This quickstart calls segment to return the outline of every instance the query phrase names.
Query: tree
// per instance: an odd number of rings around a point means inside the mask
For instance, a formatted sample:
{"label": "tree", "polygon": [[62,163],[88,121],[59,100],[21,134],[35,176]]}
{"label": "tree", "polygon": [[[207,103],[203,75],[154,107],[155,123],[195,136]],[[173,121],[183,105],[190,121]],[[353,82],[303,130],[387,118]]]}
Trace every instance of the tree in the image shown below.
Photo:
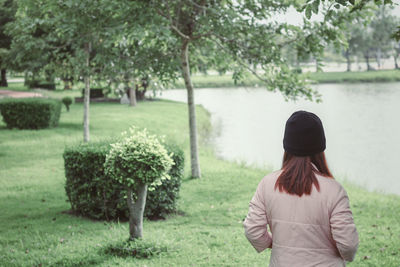
{"label": "tree", "polygon": [[12,0],[0,0],[0,70],[1,74],[0,81],[0,86],[8,87],[6,72],[7,67],[6,60],[10,47],[12,39],[6,32],[6,25],[14,20],[16,9],[16,3]]}
{"label": "tree", "polygon": [[384,4],[377,9],[374,18],[371,23],[370,26],[372,30],[372,35],[373,43],[376,53],[376,59],[379,69],[381,66],[381,59],[384,55],[389,53],[392,49],[392,36],[395,31],[396,26],[398,22],[395,16],[391,15],[388,9]]}
{"label": "tree", "polygon": [[146,130],[140,131],[134,128],[130,128],[129,133],[124,133],[122,140],[114,144],[106,157],[105,166],[106,173],[126,188],[127,196],[127,204],[129,208],[129,238],[132,240],[142,237],[143,229],[143,214],[145,206],[148,187],[160,183],[162,179],[168,179],[167,174],[173,162],[166,150],[161,144],[156,136],[148,134]]}
{"label": "tree", "polygon": [[[110,47],[114,40],[111,38],[120,27],[121,22],[118,16],[113,13],[113,1],[103,0],[94,1],[88,0],[53,1],[49,0],[20,0],[19,5],[20,14],[18,18],[20,25],[26,25],[27,27],[17,27],[21,32],[24,28],[33,29],[38,29],[45,28],[44,32],[36,41],[30,42],[25,42],[25,46],[32,43],[35,47],[40,44],[49,52],[46,58],[46,64],[56,69],[59,75],[64,76],[83,78],[85,84],[84,95],[84,112],[83,116],[84,134],[84,141],[88,142],[90,138],[89,127],[89,99],[91,78],[99,67],[106,63],[94,51],[101,50],[100,48],[104,46]],[[26,34],[21,34],[22,38],[30,38],[30,33]],[[17,42],[21,45],[24,46],[23,42]]]}
{"label": "tree", "polygon": [[[344,24],[346,17],[338,14],[349,12],[354,8],[363,8],[354,6],[354,1],[341,0],[323,1],[318,0],[308,1],[305,5],[301,6],[298,1],[277,1],[255,0],[237,1],[191,0],[180,1],[176,0],[151,0],[141,14],[147,18],[148,23],[157,24],[163,31],[164,45],[176,49],[176,54],[170,58],[171,64],[179,67],[187,91],[190,135],[191,167],[192,177],[201,177],[198,153],[198,145],[196,123],[196,117],[193,85],[191,79],[191,70],[198,69],[205,64],[203,59],[201,65],[195,66],[201,56],[201,51],[207,51],[208,56],[206,65],[213,68],[233,71],[233,79],[238,82],[246,72],[251,73],[264,82],[267,89],[271,91],[280,91],[286,99],[295,99],[300,96],[310,99],[318,99],[318,93],[310,89],[305,81],[290,66],[282,55],[283,49],[291,44],[296,43],[299,55],[310,54],[319,61],[322,55],[324,46],[331,41],[338,44],[344,39],[339,30]],[[303,26],[295,26],[273,20],[271,16],[284,13],[290,6],[305,12],[306,17]],[[325,20],[321,22],[308,22],[309,17],[321,11],[325,16]],[[225,62],[233,62],[228,67]],[[253,66],[257,66],[258,70],[254,70]],[[134,23],[130,28],[137,27]],[[165,37],[167,31],[170,35]]]}

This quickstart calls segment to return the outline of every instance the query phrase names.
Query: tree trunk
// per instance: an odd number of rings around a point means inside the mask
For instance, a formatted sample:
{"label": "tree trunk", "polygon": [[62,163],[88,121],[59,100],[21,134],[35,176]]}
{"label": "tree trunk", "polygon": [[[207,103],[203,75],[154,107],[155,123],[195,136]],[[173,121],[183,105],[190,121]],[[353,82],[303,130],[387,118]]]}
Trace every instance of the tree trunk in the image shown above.
{"label": "tree trunk", "polygon": [[128,88],[129,92],[129,99],[130,103],[129,105],[133,107],[135,107],[137,104],[136,93],[134,87],[135,86],[133,80],[134,79],[129,79],[128,83],[129,89]]}
{"label": "tree trunk", "polygon": [[1,75],[0,86],[4,87],[8,87],[7,79],[6,74],[6,69],[1,69]]}
{"label": "tree trunk", "polygon": [[129,98],[130,103],[129,105],[133,107],[136,106],[137,103],[136,98],[136,94],[133,88],[134,87],[129,87],[130,100]]}
{"label": "tree trunk", "polygon": [[191,163],[191,173],[193,178],[200,178],[201,174],[198,153],[197,127],[196,124],[196,116],[194,98],[194,89],[191,81],[188,54],[189,40],[184,40],[182,45],[181,52],[181,58],[182,72],[185,84],[187,90],[188,104],[189,123],[190,135],[190,141]]}
{"label": "tree trunk", "polygon": [[345,55],[347,62],[347,72],[351,72],[351,66],[350,53],[348,48],[347,50],[346,48]]}
{"label": "tree trunk", "polygon": [[394,55],[394,61],[395,69],[399,69],[398,62],[397,63],[398,55]]}
{"label": "tree trunk", "polygon": [[378,47],[376,55],[376,59],[378,67],[378,69],[381,69],[381,59],[382,55],[380,54],[382,54],[381,49],[382,48]]}
{"label": "tree trunk", "polygon": [[127,203],[129,210],[129,239],[132,240],[142,237],[143,227],[143,215],[146,202],[147,192],[147,185],[140,183],[137,184],[136,194],[137,198],[136,201],[133,200],[132,189],[128,187],[127,189]]}
{"label": "tree trunk", "polygon": [[84,123],[84,142],[89,142],[90,137],[89,128],[89,116],[90,96],[90,76],[89,72],[90,64],[90,56],[91,44],[89,43],[85,43],[86,64],[87,70],[84,77],[85,86],[84,95],[84,119],[83,117]]}
{"label": "tree trunk", "polygon": [[369,54],[368,53],[364,55],[366,61],[367,67],[367,71],[373,70],[372,69],[369,62]]}
{"label": "tree trunk", "polygon": [[141,101],[145,100],[145,95],[147,90],[144,88],[145,89],[140,89],[140,91],[137,85],[135,91],[136,95],[136,99],[139,101]]}

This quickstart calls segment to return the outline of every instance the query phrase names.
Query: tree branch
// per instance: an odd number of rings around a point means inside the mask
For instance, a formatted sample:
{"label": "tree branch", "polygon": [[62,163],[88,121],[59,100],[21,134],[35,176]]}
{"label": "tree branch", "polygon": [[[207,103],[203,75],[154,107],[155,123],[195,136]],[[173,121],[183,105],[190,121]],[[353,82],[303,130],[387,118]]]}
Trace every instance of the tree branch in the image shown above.
{"label": "tree branch", "polygon": [[[270,82],[269,81],[261,77],[256,71],[249,67],[250,66],[243,61],[243,60],[238,57],[236,57],[237,62],[242,66],[252,73],[255,77],[262,81],[266,83]],[[216,40],[212,38],[210,39],[215,42],[217,45],[219,47],[226,52],[229,53],[225,47]]]}
{"label": "tree branch", "polygon": [[158,13],[165,18],[167,18],[170,22],[170,28],[174,30],[178,35],[187,40],[190,40],[191,38],[183,33],[175,26],[171,17],[169,14],[169,6],[167,1],[168,14],[165,13],[161,10],[157,8],[157,13]]}

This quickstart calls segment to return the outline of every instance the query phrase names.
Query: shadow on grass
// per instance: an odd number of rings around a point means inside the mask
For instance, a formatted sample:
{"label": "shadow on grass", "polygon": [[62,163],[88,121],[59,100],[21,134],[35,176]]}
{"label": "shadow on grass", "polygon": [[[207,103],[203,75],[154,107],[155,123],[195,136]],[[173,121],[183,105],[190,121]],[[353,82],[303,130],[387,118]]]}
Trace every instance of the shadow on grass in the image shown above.
{"label": "shadow on grass", "polygon": [[57,128],[73,130],[80,131],[82,131],[83,127],[81,123],[60,123]]}

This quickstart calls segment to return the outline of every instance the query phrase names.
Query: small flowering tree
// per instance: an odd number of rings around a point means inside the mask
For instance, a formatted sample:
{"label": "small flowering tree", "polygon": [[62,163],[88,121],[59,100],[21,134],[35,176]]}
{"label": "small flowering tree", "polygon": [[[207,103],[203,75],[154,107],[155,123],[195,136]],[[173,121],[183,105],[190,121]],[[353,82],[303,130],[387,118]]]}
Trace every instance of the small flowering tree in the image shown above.
{"label": "small flowering tree", "polygon": [[154,185],[161,183],[163,179],[169,179],[167,173],[174,162],[166,150],[159,141],[156,136],[147,134],[146,129],[140,131],[133,127],[129,131],[122,134],[123,138],[118,142],[110,146],[112,147],[106,157],[105,166],[106,174],[125,186],[127,194],[127,203],[129,210],[129,219],[130,241],[142,237],[143,219],[143,214],[146,202],[147,190],[151,190]]}

